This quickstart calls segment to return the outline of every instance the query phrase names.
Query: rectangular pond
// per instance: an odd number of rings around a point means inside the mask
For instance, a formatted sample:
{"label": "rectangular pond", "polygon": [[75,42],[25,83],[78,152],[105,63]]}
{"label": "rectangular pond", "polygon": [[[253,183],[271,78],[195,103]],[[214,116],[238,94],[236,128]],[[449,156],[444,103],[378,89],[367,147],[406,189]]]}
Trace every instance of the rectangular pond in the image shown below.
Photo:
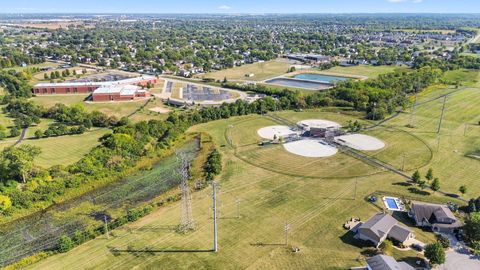
{"label": "rectangular pond", "polygon": [[267,80],[266,83],[284,86],[290,87],[301,88],[311,90],[317,90],[326,89],[332,87],[332,84],[318,81],[314,81],[298,79],[288,78],[273,78],[275,79]]}
{"label": "rectangular pond", "polygon": [[338,76],[327,75],[321,74],[307,73],[304,73],[296,75],[292,78],[306,80],[323,82],[328,83],[336,83],[336,82],[349,80],[350,78]]}

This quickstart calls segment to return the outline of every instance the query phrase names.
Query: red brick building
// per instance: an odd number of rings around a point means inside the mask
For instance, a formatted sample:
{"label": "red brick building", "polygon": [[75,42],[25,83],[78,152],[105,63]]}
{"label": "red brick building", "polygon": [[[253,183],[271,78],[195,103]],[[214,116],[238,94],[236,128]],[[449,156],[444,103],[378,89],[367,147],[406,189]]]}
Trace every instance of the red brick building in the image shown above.
{"label": "red brick building", "polygon": [[118,101],[129,101],[137,99],[147,98],[151,96],[150,92],[141,88],[141,87],[133,85],[115,85],[113,86],[101,87],[95,90],[92,94],[92,101],[95,102]]}
{"label": "red brick building", "polygon": [[97,89],[103,87],[109,87],[121,85],[130,85],[147,86],[150,82],[150,84],[154,84],[158,81],[155,77],[149,76],[143,76],[141,77],[131,78],[117,81],[99,82],[75,82],[53,83],[41,83],[34,86],[32,90],[35,95],[54,94],[84,94],[93,93]]}

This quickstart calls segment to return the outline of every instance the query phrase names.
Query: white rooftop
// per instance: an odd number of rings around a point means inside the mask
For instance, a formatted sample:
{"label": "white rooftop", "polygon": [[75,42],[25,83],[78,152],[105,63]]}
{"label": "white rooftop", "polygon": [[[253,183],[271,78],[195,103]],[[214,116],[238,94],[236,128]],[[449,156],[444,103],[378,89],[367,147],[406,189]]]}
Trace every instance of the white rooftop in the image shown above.
{"label": "white rooftop", "polygon": [[142,90],[141,87],[133,85],[110,85],[108,86],[103,86],[97,89],[92,93],[95,94],[113,94],[120,93],[120,95],[133,95],[137,92],[145,92],[145,90]]}
{"label": "white rooftop", "polygon": [[144,80],[152,80],[156,78],[152,76],[139,76],[141,77],[130,78],[116,81],[98,82],[74,82],[52,83],[40,83],[35,85],[34,87],[57,87],[62,86],[66,87],[71,86],[71,87],[80,86],[101,86],[99,87],[118,85],[123,85],[134,84]]}

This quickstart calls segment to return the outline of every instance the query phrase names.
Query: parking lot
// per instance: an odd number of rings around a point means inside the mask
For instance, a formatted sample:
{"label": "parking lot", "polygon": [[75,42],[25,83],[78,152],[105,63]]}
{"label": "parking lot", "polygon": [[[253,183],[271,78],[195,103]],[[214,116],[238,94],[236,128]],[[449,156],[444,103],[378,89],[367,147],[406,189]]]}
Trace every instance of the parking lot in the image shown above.
{"label": "parking lot", "polygon": [[191,101],[217,101],[226,100],[232,98],[231,93],[227,91],[219,89],[214,89],[209,87],[203,86],[199,86],[191,84],[187,84],[187,85],[183,90],[183,99]]}

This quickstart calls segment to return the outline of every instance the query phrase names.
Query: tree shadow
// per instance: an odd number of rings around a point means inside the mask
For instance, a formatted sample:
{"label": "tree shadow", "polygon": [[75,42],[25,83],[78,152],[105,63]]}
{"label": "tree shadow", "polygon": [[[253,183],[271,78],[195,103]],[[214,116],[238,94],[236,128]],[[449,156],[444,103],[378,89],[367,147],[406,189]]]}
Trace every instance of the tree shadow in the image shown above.
{"label": "tree shadow", "polygon": [[407,187],[412,186],[412,184],[407,182],[395,182],[397,183],[392,183],[392,185]]}
{"label": "tree shadow", "polygon": [[149,254],[151,255],[159,253],[205,253],[214,252],[214,249],[156,249],[145,247],[147,248],[138,249],[127,247],[126,249],[122,249],[114,247],[108,247],[109,251],[115,256],[117,256],[121,254],[121,253],[138,254]]}
{"label": "tree shadow", "polygon": [[[424,258],[412,256],[407,256],[409,257],[403,257],[398,260],[401,261],[402,261],[408,264],[416,269],[421,268],[426,268],[428,265]],[[418,264],[416,263],[419,262]]]}
{"label": "tree shadow", "polygon": [[256,242],[254,243],[250,243],[251,246],[259,247],[270,246],[285,246],[285,243],[266,243],[260,242]]}
{"label": "tree shadow", "polygon": [[409,192],[419,195],[428,196],[431,194],[429,192],[422,190],[419,189],[415,187],[411,187],[409,188],[408,189]]}
{"label": "tree shadow", "polygon": [[341,236],[340,239],[343,243],[354,246],[358,248],[361,248],[372,247],[372,245],[370,242],[361,240],[354,237],[355,235],[355,233],[351,231],[348,231],[348,232]]}
{"label": "tree shadow", "polygon": [[129,228],[128,231],[132,233],[139,232],[145,232],[164,231],[174,231],[176,230],[178,226],[176,225],[166,225],[164,226],[147,226],[136,228]]}

